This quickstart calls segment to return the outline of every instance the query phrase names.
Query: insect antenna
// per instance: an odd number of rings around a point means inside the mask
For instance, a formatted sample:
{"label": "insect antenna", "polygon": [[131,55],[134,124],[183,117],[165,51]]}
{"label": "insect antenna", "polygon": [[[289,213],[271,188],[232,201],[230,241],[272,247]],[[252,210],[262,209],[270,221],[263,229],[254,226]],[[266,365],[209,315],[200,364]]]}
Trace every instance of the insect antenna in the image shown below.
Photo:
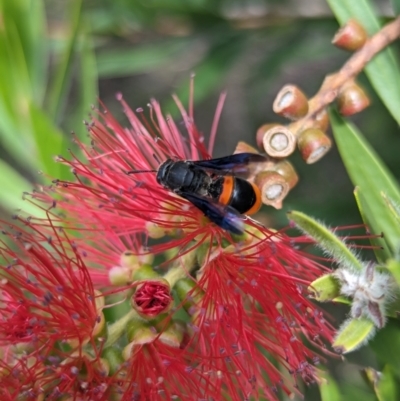
{"label": "insect antenna", "polygon": [[132,170],[125,173],[128,175],[134,174],[136,173],[140,173],[157,172],[157,170]]}

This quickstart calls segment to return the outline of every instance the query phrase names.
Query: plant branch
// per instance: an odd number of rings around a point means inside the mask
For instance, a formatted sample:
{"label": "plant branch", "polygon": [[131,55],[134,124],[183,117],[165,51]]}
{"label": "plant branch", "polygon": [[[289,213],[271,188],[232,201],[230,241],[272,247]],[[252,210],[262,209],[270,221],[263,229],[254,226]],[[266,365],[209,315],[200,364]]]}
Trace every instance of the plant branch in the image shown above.
{"label": "plant branch", "polygon": [[335,100],[342,87],[348,82],[356,77],[364,68],[369,61],[377,54],[400,36],[400,17],[397,17],[395,20],[385,26],[373,36],[366,41],[362,48],[355,52],[339,71],[326,77],[321,87],[315,96],[309,100],[309,109],[307,115],[299,120],[294,122],[289,125],[289,129],[296,134],[301,132],[308,128],[312,128],[315,124],[318,114],[324,110],[327,106]]}

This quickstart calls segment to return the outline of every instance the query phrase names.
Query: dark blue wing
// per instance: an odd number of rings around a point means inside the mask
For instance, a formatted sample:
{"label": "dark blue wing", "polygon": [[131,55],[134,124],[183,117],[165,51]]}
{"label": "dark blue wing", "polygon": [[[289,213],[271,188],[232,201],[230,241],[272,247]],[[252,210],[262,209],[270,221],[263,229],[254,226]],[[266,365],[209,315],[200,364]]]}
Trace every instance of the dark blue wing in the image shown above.
{"label": "dark blue wing", "polygon": [[201,168],[219,171],[224,172],[238,172],[245,171],[248,164],[252,163],[256,163],[263,162],[267,161],[267,157],[259,154],[251,153],[240,153],[224,157],[208,160],[190,161],[193,165]]}
{"label": "dark blue wing", "polygon": [[180,196],[188,200],[201,211],[213,222],[222,228],[235,234],[239,235],[243,233],[243,216],[232,207],[223,205],[216,202],[212,199],[191,193],[183,192],[177,192]]}

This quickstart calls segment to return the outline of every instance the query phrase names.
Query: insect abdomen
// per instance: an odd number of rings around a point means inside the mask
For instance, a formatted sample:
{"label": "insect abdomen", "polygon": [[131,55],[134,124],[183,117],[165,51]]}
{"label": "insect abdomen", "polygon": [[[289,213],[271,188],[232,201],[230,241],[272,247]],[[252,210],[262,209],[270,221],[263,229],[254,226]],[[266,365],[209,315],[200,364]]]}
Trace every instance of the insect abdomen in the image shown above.
{"label": "insect abdomen", "polygon": [[232,176],[226,176],[223,180],[218,200],[221,203],[232,207],[242,214],[253,214],[257,212],[261,206],[261,196],[259,188],[253,184],[243,179]]}

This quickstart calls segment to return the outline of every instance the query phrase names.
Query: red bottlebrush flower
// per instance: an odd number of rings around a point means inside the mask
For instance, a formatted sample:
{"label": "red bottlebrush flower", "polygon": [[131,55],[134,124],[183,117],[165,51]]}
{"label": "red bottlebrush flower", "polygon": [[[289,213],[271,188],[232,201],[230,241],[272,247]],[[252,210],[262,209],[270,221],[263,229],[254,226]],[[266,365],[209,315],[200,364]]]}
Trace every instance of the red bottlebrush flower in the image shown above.
{"label": "red bottlebrush flower", "polygon": [[[101,299],[94,289],[86,267],[76,248],[61,228],[53,228],[53,238],[38,231],[8,225],[3,231],[0,246],[1,261],[0,304],[1,323],[0,328],[0,349],[2,356],[0,383],[0,398],[13,400],[25,394],[27,399],[43,394],[48,395],[59,389],[63,379],[59,367],[54,372],[51,362],[57,359],[64,368],[68,360],[78,360],[84,349],[94,346],[102,347],[101,331],[104,327],[104,318],[101,311]],[[68,394],[76,394],[72,390]]]}
{"label": "red bottlebrush flower", "polygon": [[[0,330],[0,344],[6,345],[24,343],[39,347],[48,344],[52,346],[57,341],[72,341],[82,343],[90,338],[99,318],[95,303],[95,294],[90,277],[82,259],[76,251],[71,241],[69,249],[54,246],[53,241],[58,244],[61,237],[69,241],[62,230],[53,229],[54,238],[46,236],[38,232],[31,232],[14,227],[2,231],[3,237],[0,241],[0,252],[2,259],[2,279],[0,283],[0,308],[2,323]],[[9,246],[9,241],[14,243],[13,247]]]}
{"label": "red bottlebrush flower", "polygon": [[[134,400],[140,401],[155,400],[180,400],[197,401],[201,399],[226,399],[221,397],[221,391],[211,383],[207,373],[196,367],[200,365],[198,360],[194,363],[183,356],[182,351],[159,340],[155,339],[144,344],[130,346],[129,362],[127,362],[127,369],[120,372],[122,386],[125,396],[121,397],[123,401]],[[123,376],[129,379],[123,382]]]}
{"label": "red bottlebrush flower", "polygon": [[[333,329],[325,320],[321,311],[307,299],[307,295],[302,288],[306,282],[293,276],[313,278],[321,274],[321,266],[317,265],[295,248],[286,235],[276,234],[243,246],[238,245],[225,248],[214,249],[197,273],[197,280],[190,285],[185,278],[183,283],[177,282],[177,290],[191,317],[192,338],[189,348],[195,355],[202,355],[203,368],[218,376],[222,388],[228,388],[232,400],[240,400],[262,395],[270,400],[278,399],[276,393],[279,388],[288,393],[297,391],[296,377],[301,377],[307,384],[316,380],[316,371],[314,366],[319,362],[319,357],[304,344],[304,338],[318,348],[324,350],[327,341],[331,341],[333,337]],[[281,369],[276,368],[277,363],[290,374],[283,374]]]}
{"label": "red bottlebrush flower", "polygon": [[[157,102],[151,102],[151,123],[144,118],[141,109],[134,114],[120,97],[131,126],[129,130],[123,128],[106,112],[87,126],[94,141],[90,147],[80,144],[87,161],[59,159],[71,166],[77,178],[76,182],[55,181],[54,185],[34,194],[34,202],[41,204],[53,221],[30,218],[29,223],[44,239],[52,233],[51,245],[59,249],[72,249],[72,261],[82,261],[96,288],[113,285],[112,293],[122,293],[117,303],[133,297],[134,307],[123,317],[108,326],[108,337],[104,344],[90,343],[95,350],[89,353],[101,366],[103,357],[110,370],[103,379],[92,372],[85,388],[63,370],[66,377],[62,393],[83,394],[84,388],[94,390],[105,383],[124,400],[211,399],[277,399],[276,391],[280,388],[289,393],[296,390],[296,376],[302,377],[307,382],[315,380],[316,355],[302,343],[304,339],[321,349],[325,340],[332,340],[331,328],[301,290],[322,273],[323,269],[295,247],[303,238],[293,239],[262,226],[254,220],[244,218],[244,235],[235,236],[211,222],[191,203],[160,186],[153,172],[144,172],[128,176],[130,170],[155,170],[165,158],[198,159],[211,157],[203,144],[203,138],[194,127],[192,111],[188,116],[177,100],[188,135],[183,138],[171,118],[164,118]],[[55,225],[80,232],[73,245],[67,237],[53,234]],[[82,372],[87,353],[82,352],[75,364],[80,366],[72,372]],[[177,314],[188,326],[180,331]],[[139,273],[144,268],[151,271],[150,276],[141,277]],[[286,377],[276,365],[284,368],[294,378]],[[169,287],[161,285],[160,277],[168,282]],[[63,368],[71,359],[57,365]],[[57,270],[62,271],[63,265],[57,265]]]}
{"label": "red bottlebrush flower", "polygon": [[[188,115],[176,98],[188,136],[184,138],[171,118],[163,116],[159,105],[154,99],[151,103],[151,123],[143,117],[143,112],[140,108],[134,113],[119,95],[125,113],[131,124],[131,129],[122,128],[107,111],[103,113],[97,112],[101,120],[93,118],[93,122],[87,125],[92,139],[92,146],[79,145],[86,158],[85,163],[74,157],[71,162],[59,156],[58,160],[69,165],[78,179],[77,182],[54,181],[54,185],[49,188],[44,188],[44,193],[34,193],[33,197],[50,205],[54,212],[53,219],[64,220],[55,214],[57,208],[68,215],[67,224],[71,227],[79,227],[85,230],[109,230],[121,234],[129,234],[146,233],[149,237],[174,233],[176,239],[175,245],[187,244],[195,237],[202,234],[221,234],[221,228],[210,223],[197,208],[186,200],[161,187],[157,182],[155,172],[149,172],[127,175],[131,170],[157,170],[160,164],[168,158],[186,160],[209,159],[210,155],[203,144],[204,138],[197,130],[194,124],[192,115]],[[222,97],[215,117],[218,119],[223,101]],[[61,194],[61,200],[54,202],[54,192]],[[211,135],[215,136],[215,127]],[[45,204],[44,209],[50,209]],[[84,229],[82,226],[84,216]]]}

